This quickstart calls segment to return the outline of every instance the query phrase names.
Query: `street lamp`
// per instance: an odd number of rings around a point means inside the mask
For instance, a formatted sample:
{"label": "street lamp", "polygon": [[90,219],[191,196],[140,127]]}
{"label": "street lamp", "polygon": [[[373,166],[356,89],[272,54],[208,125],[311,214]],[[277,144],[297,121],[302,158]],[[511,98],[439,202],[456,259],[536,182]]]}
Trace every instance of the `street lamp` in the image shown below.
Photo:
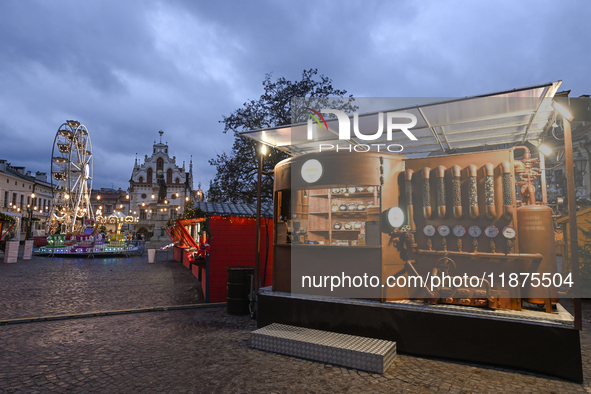
{"label": "street lamp", "polygon": [[583,186],[583,177],[585,173],[586,167],[588,161],[582,154],[579,150],[577,155],[573,160],[576,172],[577,187],[578,186]]}

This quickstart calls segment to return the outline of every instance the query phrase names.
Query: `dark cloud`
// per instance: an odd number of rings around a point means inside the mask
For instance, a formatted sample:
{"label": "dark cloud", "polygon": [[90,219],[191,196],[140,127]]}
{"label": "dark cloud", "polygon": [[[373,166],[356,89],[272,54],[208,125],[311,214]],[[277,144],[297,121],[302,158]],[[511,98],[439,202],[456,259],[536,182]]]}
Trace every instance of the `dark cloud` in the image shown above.
{"label": "dark cloud", "polygon": [[334,80],[334,86],[357,96],[443,97],[472,95],[564,79],[562,89],[572,89],[574,95],[591,93],[588,75],[590,31],[585,28],[591,5],[585,2],[567,1],[556,4],[534,1],[511,2],[432,1],[362,2],[313,1],[297,2],[198,2],[186,0],[173,2],[157,1],[107,2],[103,1],[3,2],[0,22],[0,157],[32,170],[49,171],[51,149],[56,130],[66,119],[78,119],[89,128],[94,152],[95,187],[126,187],[136,155],[142,160],[161,130],[179,164],[193,156],[196,182],[206,182],[216,173],[207,160],[231,148],[233,136],[223,134],[219,121],[247,100],[260,97],[264,75],[272,71],[274,77],[299,78],[303,69],[314,68]]}

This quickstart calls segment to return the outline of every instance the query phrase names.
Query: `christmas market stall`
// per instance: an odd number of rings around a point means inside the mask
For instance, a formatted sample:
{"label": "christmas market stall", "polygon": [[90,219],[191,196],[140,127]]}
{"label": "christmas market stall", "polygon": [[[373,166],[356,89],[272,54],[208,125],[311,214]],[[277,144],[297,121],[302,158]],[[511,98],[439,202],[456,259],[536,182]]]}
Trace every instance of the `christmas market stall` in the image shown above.
{"label": "christmas market stall", "polygon": [[[571,276],[558,273],[555,254],[553,213],[544,198],[536,200],[536,190],[545,189],[544,159],[541,145],[554,121],[564,121],[567,172],[571,168],[570,122],[553,99],[561,81],[499,93],[376,112],[317,121],[248,132],[242,134],[293,156],[277,164],[274,171],[274,238],[272,286],[258,290],[258,327],[277,323],[395,341],[399,352],[484,363],[544,373],[582,382],[580,322],[575,264]],[[575,303],[574,317],[560,305],[559,296],[568,288]],[[553,285],[536,285],[535,278],[557,278]],[[315,108],[314,114],[336,112],[330,109]],[[393,134],[391,126],[399,122],[404,126]],[[390,132],[382,133],[387,122]]]}
{"label": "christmas market stall", "polygon": [[[206,302],[227,302],[228,284],[228,268],[232,269],[238,267],[254,267],[255,262],[256,206],[252,204],[241,204],[197,202],[192,210],[195,214],[189,214],[190,218],[176,220],[174,226],[170,226],[166,230],[169,236],[174,243],[174,261],[182,262],[202,284]],[[263,205],[263,219],[261,223],[261,258],[260,263],[261,283],[266,286],[271,284],[272,270],[272,242],[273,236],[272,211],[270,206]]]}

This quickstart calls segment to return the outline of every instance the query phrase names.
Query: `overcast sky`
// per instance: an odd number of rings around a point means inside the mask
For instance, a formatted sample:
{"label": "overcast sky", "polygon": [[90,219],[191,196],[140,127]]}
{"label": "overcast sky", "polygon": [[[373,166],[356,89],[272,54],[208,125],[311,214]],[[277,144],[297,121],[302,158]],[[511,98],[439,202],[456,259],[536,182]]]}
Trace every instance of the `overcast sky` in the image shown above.
{"label": "overcast sky", "polygon": [[106,187],[127,188],[136,154],[143,160],[162,129],[171,154],[179,164],[193,156],[195,188],[200,181],[206,186],[216,172],[207,162],[218,153],[230,150],[234,136],[223,134],[222,116],[230,114],[247,100],[260,98],[265,73],[297,81],[304,69],[314,68],[333,80],[333,86],[359,97],[451,97],[476,95],[563,79],[561,90],[572,90],[571,95],[591,94],[591,31],[588,27],[591,3],[586,1],[351,1],[228,1],[224,2],[172,1],[18,1],[0,0],[0,158],[33,171],[50,171],[51,152],[56,130],[67,119],[77,119],[89,129],[94,153],[94,188]]}

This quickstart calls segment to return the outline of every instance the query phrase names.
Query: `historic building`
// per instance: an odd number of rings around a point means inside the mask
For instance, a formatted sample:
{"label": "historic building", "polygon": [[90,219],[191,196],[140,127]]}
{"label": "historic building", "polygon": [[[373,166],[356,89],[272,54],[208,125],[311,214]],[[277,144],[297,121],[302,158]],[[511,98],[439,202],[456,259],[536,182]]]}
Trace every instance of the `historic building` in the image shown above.
{"label": "historic building", "polygon": [[17,218],[17,225],[13,228],[19,230],[11,232],[10,238],[14,240],[23,240],[37,233],[44,234],[44,230],[47,224],[52,204],[52,189],[50,184],[47,179],[47,174],[42,172],[38,172],[34,175],[24,167],[13,166],[5,160],[0,160],[0,212],[10,215]]}
{"label": "historic building", "polygon": [[192,204],[193,175],[191,160],[188,173],[183,162],[181,167],[177,165],[175,156],[170,157],[168,144],[162,142],[162,131],[160,131],[160,143],[154,143],[151,156],[145,155],[144,162],[140,163],[136,158],[130,181],[129,196],[130,196],[129,209],[133,214],[139,216],[139,221],[134,226],[133,231],[139,234],[145,233],[146,240],[152,238],[158,240],[168,240],[163,228],[168,220],[183,212],[186,203]]}

